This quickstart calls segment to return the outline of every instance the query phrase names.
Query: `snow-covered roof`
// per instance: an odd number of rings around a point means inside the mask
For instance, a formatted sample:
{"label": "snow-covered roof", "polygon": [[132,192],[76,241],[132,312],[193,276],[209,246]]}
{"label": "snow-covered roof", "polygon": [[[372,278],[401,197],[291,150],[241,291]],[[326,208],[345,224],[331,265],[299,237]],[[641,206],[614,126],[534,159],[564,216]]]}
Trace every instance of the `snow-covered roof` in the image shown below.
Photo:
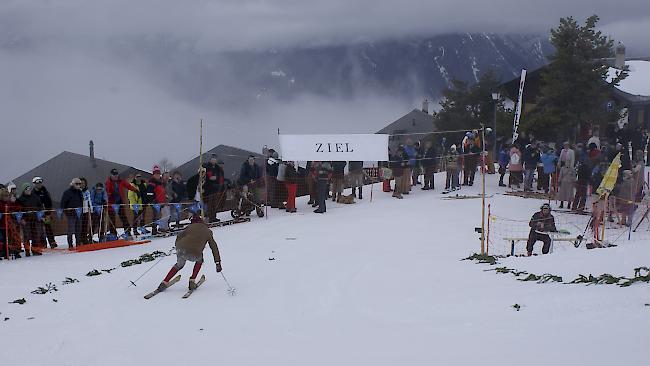
{"label": "snow-covered roof", "polygon": [[[633,60],[631,61],[626,61],[626,65],[629,66],[629,75],[616,87],[622,91],[634,95],[650,96],[650,61],[638,60]],[[610,66],[608,76],[608,81],[612,80],[619,70]]]}

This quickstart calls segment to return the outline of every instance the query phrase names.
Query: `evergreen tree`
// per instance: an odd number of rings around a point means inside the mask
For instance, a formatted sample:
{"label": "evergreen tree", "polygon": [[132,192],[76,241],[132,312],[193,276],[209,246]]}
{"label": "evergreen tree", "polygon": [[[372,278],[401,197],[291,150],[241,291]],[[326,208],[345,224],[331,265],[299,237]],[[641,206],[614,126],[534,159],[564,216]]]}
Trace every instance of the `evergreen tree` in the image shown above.
{"label": "evergreen tree", "polygon": [[[464,82],[457,80],[452,80],[452,87],[442,91],[443,98],[440,104],[441,108],[433,117],[438,130],[466,130],[479,129],[482,125],[492,128],[494,123],[494,113],[495,103],[492,98],[492,93],[498,91],[500,82],[491,70],[480,77],[477,83],[471,86]],[[511,132],[511,128],[513,116],[512,111],[505,109],[501,99],[496,105],[497,109],[497,136],[504,136]]]}
{"label": "evergreen tree", "polygon": [[575,137],[580,123],[587,122],[597,124],[603,127],[608,122],[614,121],[619,118],[620,109],[607,110],[606,106],[611,86],[616,86],[628,73],[622,70],[609,84],[607,80],[609,66],[607,60],[614,57],[613,40],[595,29],[600,17],[593,15],[586,20],[584,25],[579,25],[573,17],[562,18],[558,27],[551,30],[550,40],[557,51],[549,57],[550,63],[542,73],[542,83],[536,109],[529,115],[522,119],[522,130],[533,132],[536,136],[549,139],[559,137],[564,139]]}

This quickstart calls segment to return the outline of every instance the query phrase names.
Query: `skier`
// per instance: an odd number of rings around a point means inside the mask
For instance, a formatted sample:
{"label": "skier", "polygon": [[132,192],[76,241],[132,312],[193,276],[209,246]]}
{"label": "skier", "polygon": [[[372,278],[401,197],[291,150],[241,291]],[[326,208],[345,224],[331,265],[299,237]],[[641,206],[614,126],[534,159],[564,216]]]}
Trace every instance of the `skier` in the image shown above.
{"label": "skier", "polygon": [[542,254],[548,254],[551,243],[551,239],[549,235],[543,233],[553,232],[557,232],[553,215],[551,215],[551,206],[547,203],[545,203],[541,206],[540,211],[535,213],[530,220],[529,225],[531,228],[527,244],[527,255],[531,257],[534,247],[534,245],[538,240],[543,242]]}
{"label": "skier", "polygon": [[187,260],[195,262],[191,276],[189,280],[189,290],[192,291],[197,288],[196,278],[204,260],[203,251],[207,243],[212,251],[216,266],[216,272],[222,272],[220,253],[212,232],[207,225],[199,215],[193,215],[191,222],[182,232],[177,235],[175,243],[177,254],[177,262],[170,270],[167,275],[158,287],[157,291],[162,292],[169,286],[169,282],[176,274],[181,269],[185,266]]}

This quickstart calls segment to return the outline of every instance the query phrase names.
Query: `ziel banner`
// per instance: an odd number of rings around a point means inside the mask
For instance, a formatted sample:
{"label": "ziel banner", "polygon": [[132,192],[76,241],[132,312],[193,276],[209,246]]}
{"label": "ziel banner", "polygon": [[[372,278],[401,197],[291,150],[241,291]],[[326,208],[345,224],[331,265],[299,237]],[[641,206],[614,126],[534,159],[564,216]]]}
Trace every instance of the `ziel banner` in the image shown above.
{"label": "ziel banner", "polygon": [[281,154],[281,159],[289,161],[388,161],[388,135],[382,134],[339,134],[337,135],[279,135]]}

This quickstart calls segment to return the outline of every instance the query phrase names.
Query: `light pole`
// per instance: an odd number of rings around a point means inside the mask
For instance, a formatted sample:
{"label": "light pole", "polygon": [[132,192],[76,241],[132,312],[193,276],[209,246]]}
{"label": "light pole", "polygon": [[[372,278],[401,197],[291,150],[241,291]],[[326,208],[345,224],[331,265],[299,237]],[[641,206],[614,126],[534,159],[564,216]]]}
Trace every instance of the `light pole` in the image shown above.
{"label": "light pole", "polygon": [[493,131],[493,161],[497,159],[497,151],[498,153],[497,146],[497,130],[496,125],[497,115],[497,111],[498,103],[500,99],[500,93],[498,92],[493,92],[492,95],[492,99],[494,102],[494,110]]}

